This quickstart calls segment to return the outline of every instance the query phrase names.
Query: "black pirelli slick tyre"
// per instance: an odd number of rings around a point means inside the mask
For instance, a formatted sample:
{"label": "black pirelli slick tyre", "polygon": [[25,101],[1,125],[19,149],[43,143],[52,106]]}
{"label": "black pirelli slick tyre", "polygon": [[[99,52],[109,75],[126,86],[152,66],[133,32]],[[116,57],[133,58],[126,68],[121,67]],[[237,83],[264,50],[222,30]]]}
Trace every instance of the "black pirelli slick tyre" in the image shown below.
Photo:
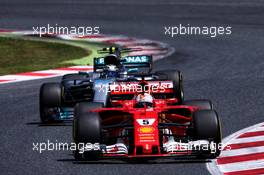
{"label": "black pirelli slick tyre", "polygon": [[[96,144],[100,145],[99,144],[101,141],[101,119],[98,113],[94,112],[89,112],[89,110],[98,108],[103,105],[99,103],[81,103],[76,105],[74,110],[73,131],[73,139],[76,145]],[[79,152],[83,150],[78,150],[73,151],[74,156],[76,160],[95,160],[99,159],[100,155],[100,150],[97,150],[87,151],[83,154]]]}
{"label": "black pirelli slick tyre", "polygon": [[40,116],[41,122],[45,123],[53,121],[57,118],[56,117],[58,109],[61,105],[61,87],[60,83],[43,83],[40,89],[39,96],[39,104]]}
{"label": "black pirelli slick tyre", "polygon": [[198,158],[206,158],[213,159],[219,156],[221,151],[218,146],[219,143],[221,143],[221,124],[218,115],[215,110],[201,110],[194,112],[193,117],[194,136],[196,140],[208,140],[213,141],[214,144],[216,144],[215,150],[207,149],[209,150],[202,150],[200,154],[199,153]]}
{"label": "black pirelli slick tyre", "polygon": [[183,81],[183,77],[181,72],[177,70],[165,70],[163,71],[159,71],[155,73],[159,75],[160,75],[161,79],[164,79],[164,75],[165,75],[167,80],[171,80],[173,81],[174,91],[174,97],[178,99],[179,100],[178,104],[182,104],[183,100],[184,102],[184,98]]}
{"label": "black pirelli slick tyre", "polygon": [[185,100],[183,104],[189,106],[196,106],[201,109],[213,110],[214,108],[212,102],[209,100],[187,100],[186,102]]}
{"label": "black pirelli slick tyre", "polygon": [[77,109],[79,110],[75,110],[76,112],[81,113],[89,112],[89,110],[93,110],[102,108],[104,107],[103,103],[95,102],[83,102],[76,104],[75,109],[79,108]]}

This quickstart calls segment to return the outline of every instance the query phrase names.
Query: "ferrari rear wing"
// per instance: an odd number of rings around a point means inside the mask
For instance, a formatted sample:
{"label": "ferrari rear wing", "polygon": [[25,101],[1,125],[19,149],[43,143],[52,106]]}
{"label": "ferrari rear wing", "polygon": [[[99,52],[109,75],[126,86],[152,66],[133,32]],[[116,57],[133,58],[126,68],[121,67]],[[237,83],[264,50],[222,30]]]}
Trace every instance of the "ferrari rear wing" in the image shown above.
{"label": "ferrari rear wing", "polygon": [[133,82],[114,82],[109,85],[109,89],[111,94],[115,95],[128,94],[135,94],[144,92],[153,93],[173,93],[173,82],[171,81],[161,81],[157,80],[155,81],[145,81],[145,83],[144,85],[140,85],[143,83],[141,81]]}
{"label": "ferrari rear wing", "polygon": [[162,81],[156,80],[158,81],[146,81],[147,85],[146,83],[143,87],[141,84],[141,81],[131,82],[115,82],[110,84],[109,86],[109,90],[110,100],[113,106],[122,104],[122,101],[127,100],[132,100],[135,96],[136,95],[144,92],[152,94],[155,100],[156,99],[174,99],[175,101],[173,90],[173,82],[171,81]]}

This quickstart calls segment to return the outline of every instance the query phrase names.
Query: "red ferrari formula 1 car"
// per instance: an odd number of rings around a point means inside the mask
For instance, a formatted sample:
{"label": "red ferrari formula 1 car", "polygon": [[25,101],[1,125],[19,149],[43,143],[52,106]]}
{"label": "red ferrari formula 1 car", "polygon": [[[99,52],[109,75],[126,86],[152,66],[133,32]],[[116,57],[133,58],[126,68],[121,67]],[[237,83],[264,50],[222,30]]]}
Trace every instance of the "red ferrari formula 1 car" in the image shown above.
{"label": "red ferrari formula 1 car", "polygon": [[149,158],[186,156],[191,157],[195,157],[209,159],[217,157],[220,153],[219,145],[221,141],[221,128],[219,118],[212,104],[209,100],[198,100],[186,101],[181,105],[175,105],[173,98],[158,99],[153,96],[151,91],[135,93],[134,98],[130,100],[114,100],[115,107],[103,108],[102,104],[88,102],[80,103],[75,106],[73,125],[73,137],[75,144],[79,146],[74,152],[75,160],[96,160],[106,158],[123,158],[132,159]]}

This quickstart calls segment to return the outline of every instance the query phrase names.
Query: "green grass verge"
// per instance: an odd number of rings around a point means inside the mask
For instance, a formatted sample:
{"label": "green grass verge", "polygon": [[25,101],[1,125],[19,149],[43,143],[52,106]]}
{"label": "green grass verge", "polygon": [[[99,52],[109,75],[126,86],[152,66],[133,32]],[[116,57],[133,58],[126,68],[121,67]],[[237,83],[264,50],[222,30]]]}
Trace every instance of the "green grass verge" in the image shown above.
{"label": "green grass verge", "polygon": [[28,37],[29,38],[21,37],[7,36],[9,37],[0,37],[0,75],[12,74],[16,73],[33,71],[49,69],[72,66],[77,65],[83,65],[92,64],[93,57],[97,56],[95,51],[106,46],[101,44],[95,44],[79,41],[68,41],[53,39],[43,39]]}

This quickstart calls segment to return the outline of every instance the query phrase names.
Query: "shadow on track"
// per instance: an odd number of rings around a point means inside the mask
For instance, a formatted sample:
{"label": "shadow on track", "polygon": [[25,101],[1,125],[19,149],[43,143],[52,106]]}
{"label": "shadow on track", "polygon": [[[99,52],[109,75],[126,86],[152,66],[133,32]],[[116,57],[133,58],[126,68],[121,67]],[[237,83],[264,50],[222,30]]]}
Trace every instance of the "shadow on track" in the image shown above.
{"label": "shadow on track", "polygon": [[54,127],[59,126],[72,126],[72,121],[61,121],[59,122],[49,123],[35,122],[29,122],[25,124],[28,125],[37,125],[39,127],[56,126]]}
{"label": "shadow on track", "polygon": [[162,164],[180,164],[197,163],[207,163],[212,161],[210,160],[190,159],[176,159],[178,160],[172,159],[167,160],[169,159],[163,160],[165,159],[147,160],[142,161],[134,160],[123,160],[111,159],[95,161],[77,161],[74,159],[59,159],[56,161],[61,162],[71,162],[74,164],[111,164],[129,164],[140,165],[144,164],[145,165]]}

